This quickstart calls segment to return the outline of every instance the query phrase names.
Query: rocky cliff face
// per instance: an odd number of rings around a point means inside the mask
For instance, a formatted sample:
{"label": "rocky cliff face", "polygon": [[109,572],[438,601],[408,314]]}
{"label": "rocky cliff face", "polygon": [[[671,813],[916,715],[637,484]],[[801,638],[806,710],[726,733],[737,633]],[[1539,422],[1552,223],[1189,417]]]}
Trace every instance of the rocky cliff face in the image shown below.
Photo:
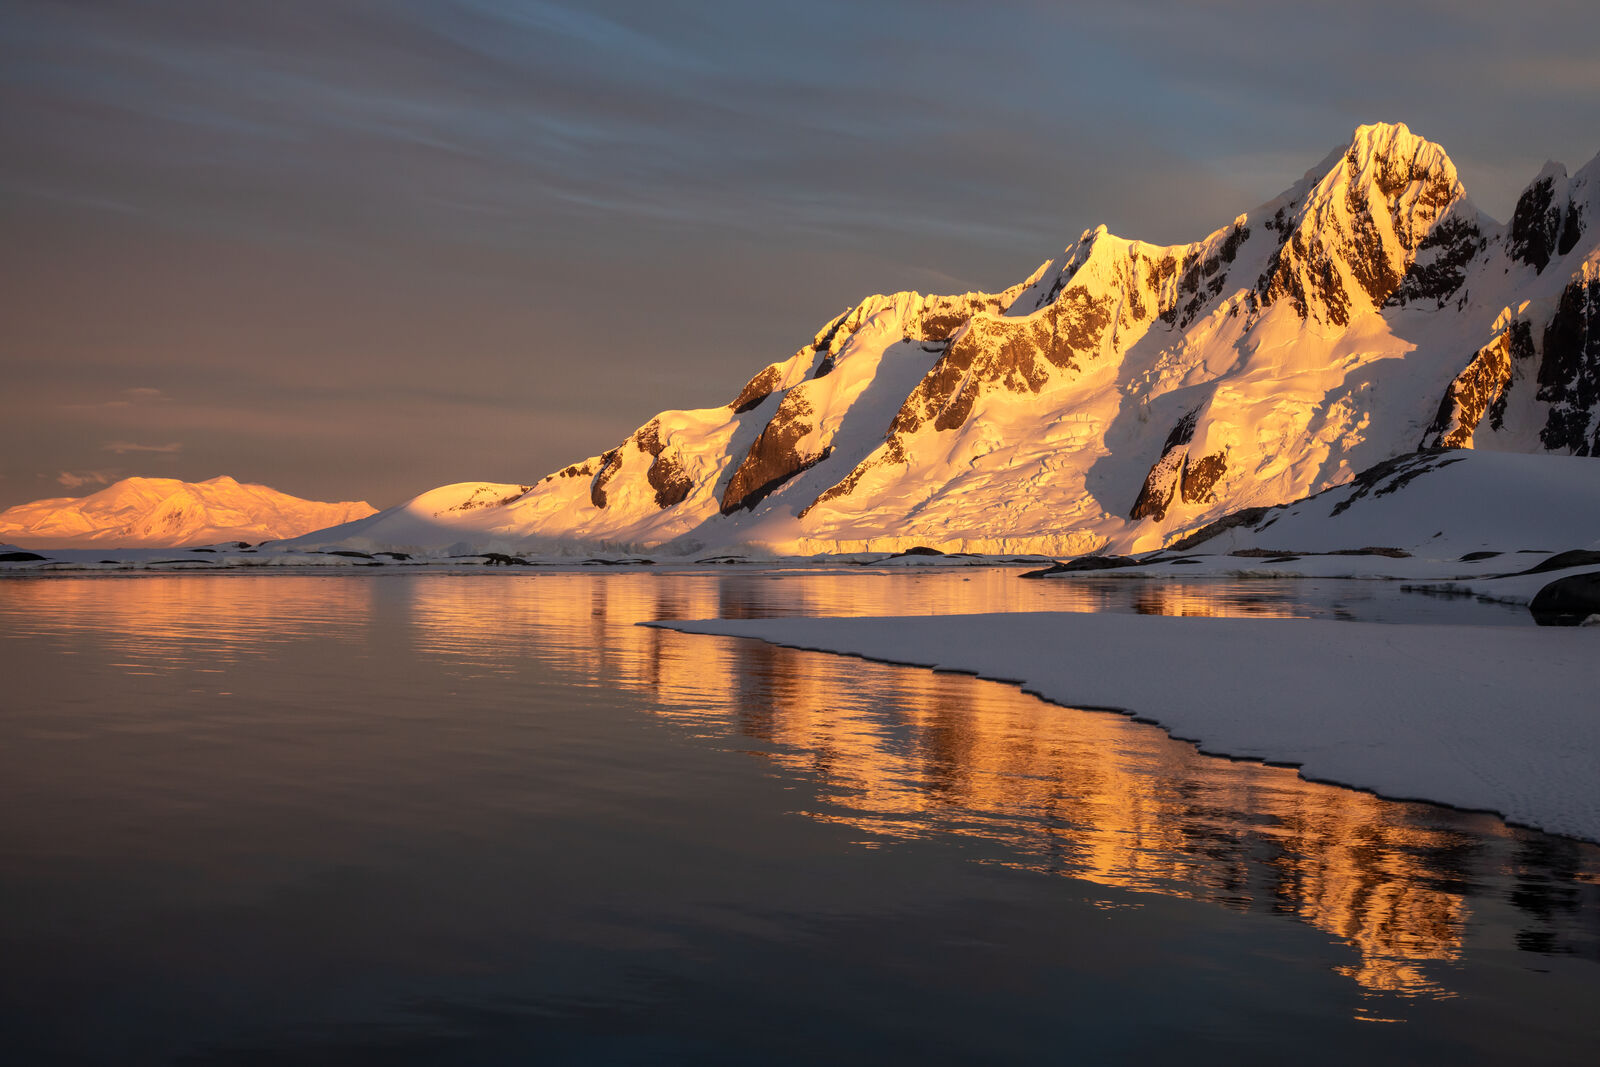
{"label": "rocky cliff face", "polygon": [[[726,407],[662,413],[616,449],[556,473],[451,531],[483,543],[584,542],[684,553],[742,546],[779,553],[891,550],[922,544],[947,550],[1068,552],[1154,548],[1231,510],[1298,499],[1421,445],[1588,454],[1600,453],[1599,244],[1593,231],[1600,159],[1571,177],[1553,164],[1534,179],[1505,227],[1473,207],[1446,152],[1400,125],[1367,126],[1284,194],[1191,244],[1159,247],[1094,230],[1002,294],[873,296],[832,321],[793,356],[759,371]],[[439,518],[418,501],[401,515],[381,516],[341,534],[379,543]],[[470,487],[428,494],[428,507]]]}

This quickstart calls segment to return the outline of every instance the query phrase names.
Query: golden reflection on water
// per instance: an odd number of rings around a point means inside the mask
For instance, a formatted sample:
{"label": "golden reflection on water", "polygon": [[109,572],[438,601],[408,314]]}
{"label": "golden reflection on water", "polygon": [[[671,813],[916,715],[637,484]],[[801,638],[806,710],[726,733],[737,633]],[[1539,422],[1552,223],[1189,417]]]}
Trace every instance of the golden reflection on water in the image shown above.
{"label": "golden reflection on water", "polygon": [[11,580],[0,584],[0,597],[4,598],[0,636],[28,637],[46,633],[90,632],[115,636],[120,661],[110,664],[130,675],[165,673],[180,670],[218,674],[240,659],[266,657],[273,645],[310,638],[353,645],[363,640],[371,613],[372,586],[365,582],[300,576],[274,585],[270,597],[248,597],[252,611],[241,611],[240,592],[245,588],[220,576],[129,577],[109,576]]}
{"label": "golden reflection on water", "polygon": [[[701,736],[733,742],[816,784],[807,816],[852,827],[868,845],[903,838],[963,838],[994,861],[1117,888],[1204,900],[1229,908],[1291,914],[1354,948],[1358,961],[1341,971],[1369,991],[1440,997],[1451,993],[1433,964],[1458,960],[1470,912],[1461,858],[1517,833],[1491,817],[1452,813],[1303,781],[1291,770],[1210,758],[1120,715],[1060,709],[1001,684],[727,639],[692,637],[634,625],[643,619],[786,614],[966,613],[1059,607],[1060,592],[990,569],[981,573],[800,575],[622,573],[304,577],[177,576],[125,581],[108,597],[105,579],[10,584],[6,617],[108,632],[129,671],[211,668],[285,639],[357,642],[377,621],[409,631],[410,651],[463,678],[512,673],[530,656],[579,686],[624,688],[648,696],[660,715]],[[1162,613],[1204,614],[1216,609],[1195,591],[1150,591]],[[1600,878],[1597,849],[1577,845],[1581,880]]]}

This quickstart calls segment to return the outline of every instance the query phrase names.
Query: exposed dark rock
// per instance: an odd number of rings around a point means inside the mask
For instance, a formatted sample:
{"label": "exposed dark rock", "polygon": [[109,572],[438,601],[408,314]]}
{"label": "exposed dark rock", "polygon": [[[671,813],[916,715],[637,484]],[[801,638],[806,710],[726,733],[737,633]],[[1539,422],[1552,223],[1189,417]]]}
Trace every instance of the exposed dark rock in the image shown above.
{"label": "exposed dark rock", "polygon": [[802,519],[813,509],[822,503],[851,494],[866,475],[878,467],[888,463],[904,462],[905,456],[897,438],[891,436],[887,439],[884,453],[871,455],[859,463],[847,476],[823,492],[797,514]]}
{"label": "exposed dark rock", "polygon": [[1305,233],[1297,229],[1274,253],[1256,284],[1256,294],[1262,307],[1286,298],[1302,318],[1311,317],[1314,304],[1322,307],[1327,321],[1334,325],[1347,325],[1349,321],[1349,303],[1330,253],[1314,235],[1308,243]]}
{"label": "exposed dark rock", "polygon": [[406,561],[412,558],[410,554],[402,552],[390,551],[381,551],[373,554],[376,556],[385,556],[397,561]]}
{"label": "exposed dark rock", "polygon": [[1378,228],[1365,202],[1356,198],[1358,190],[1353,174],[1348,199],[1352,217],[1351,248],[1343,251],[1342,257],[1352,276],[1374,307],[1381,307],[1400,286],[1403,276],[1395,264],[1391,263]]}
{"label": "exposed dark rock", "polygon": [[1562,230],[1557,249],[1557,254],[1564,256],[1576,246],[1584,231],[1583,210],[1579,205],[1569,202]]}
{"label": "exposed dark rock", "polygon": [[1095,571],[1140,566],[1144,565],[1146,561],[1136,557],[1113,555],[1087,555],[1056,563],[1049,567],[1021,574],[1021,578],[1039,578],[1058,573]]}
{"label": "exposed dark rock", "polygon": [[1592,615],[1600,615],[1600,571],[1564,576],[1543,587],[1532,599],[1529,606],[1531,614],[1540,625],[1579,625]]}
{"label": "exposed dark rock", "polygon": [[657,418],[642,426],[632,435],[634,443],[641,453],[647,454],[653,458],[657,457],[661,452],[663,447],[660,438],[660,422]]}
{"label": "exposed dark rock", "polygon": [[547,476],[542,480],[546,482],[559,478],[564,479],[576,477],[590,477],[594,474],[592,468],[587,464],[574,464],[564,468],[552,475]]}
{"label": "exposed dark rock", "polygon": [[49,557],[26,551],[8,551],[0,554],[0,562],[20,562],[43,561]]}
{"label": "exposed dark rock", "polygon": [[1378,546],[1367,546],[1361,548],[1333,550],[1318,554],[1341,556],[1380,556],[1394,558],[1410,558],[1412,554],[1407,551],[1396,547]]}
{"label": "exposed dark rock", "polygon": [[[1520,320],[1511,324],[1507,331],[1508,351],[1514,367],[1525,361],[1530,360],[1536,355],[1531,324],[1526,321]],[[1491,403],[1488,414],[1491,429],[1500,430],[1503,426],[1507,403],[1511,391],[1508,387],[1501,391],[1498,397]]]}
{"label": "exposed dark rock", "polygon": [[682,502],[689,494],[693,487],[693,482],[677,454],[659,456],[647,472],[647,480],[655,491],[655,499],[658,507],[664,509]]}
{"label": "exposed dark rock", "polygon": [[1502,554],[1498,551],[1480,550],[1466,553],[1458,559],[1458,562],[1473,562],[1496,557]]}
{"label": "exposed dark rock", "polygon": [[189,549],[191,552],[204,553],[215,553],[217,549],[206,547],[197,547]]}
{"label": "exposed dark rock", "polygon": [[1600,551],[1578,549],[1558,553],[1534,566],[1517,573],[1522,575],[1543,573],[1575,567],[1591,565],[1600,565]]}
{"label": "exposed dark rock", "polygon": [[1355,486],[1355,491],[1330,511],[1330,518],[1341,514],[1357,501],[1370,495],[1380,497],[1399,490],[1416,478],[1431,471],[1460,461],[1462,457],[1452,457],[1443,449],[1423,449],[1415,453],[1392,458],[1360,472],[1349,484],[1329,491],[1335,491]]}
{"label": "exposed dark rock", "polygon": [[814,342],[813,347],[815,351],[823,355],[813,376],[820,379],[833,369],[833,354],[831,350],[835,337],[851,316],[851,312],[846,312],[831,323],[826,329]]}
{"label": "exposed dark rock", "polygon": [[1436,226],[1418,245],[1416,258],[1387,302],[1388,306],[1403,306],[1415,302],[1432,301],[1436,307],[1441,307],[1458,292],[1466,276],[1466,266],[1482,248],[1482,234],[1475,223],[1463,218],[1450,218]]}
{"label": "exposed dark rock", "polygon": [[524,566],[530,566],[529,561],[523,558],[495,552],[488,552],[480,554],[485,561],[485,565]]}
{"label": "exposed dark rock", "polygon": [[742,414],[754,409],[776,390],[781,379],[781,373],[778,366],[774,365],[766,368],[749,381],[730,405],[735,414]]}
{"label": "exposed dark rock", "polygon": [[1214,499],[1211,490],[1227,471],[1226,454],[1220,451],[1200,458],[1186,465],[1180,481],[1182,499],[1186,504],[1210,503]]}
{"label": "exposed dark rock", "polygon": [[365,559],[372,559],[373,555],[364,552],[353,550],[345,550],[336,549],[332,550],[323,550],[317,553],[342,557]]}
{"label": "exposed dark rock", "polygon": [[742,508],[752,508],[786,481],[819,462],[830,452],[826,448],[821,455],[803,455],[797,449],[799,442],[813,431],[812,407],[799,391],[791,391],[785,397],[778,410],[751,446],[745,458],[734,472],[723,495],[721,513],[727,515]]}
{"label": "exposed dark rock", "polygon": [[1060,570],[1069,572],[1117,569],[1143,565],[1144,561],[1137,557],[1116,555],[1086,555],[1067,560],[1057,565]]}
{"label": "exposed dark rock", "polygon": [[622,462],[621,448],[606,452],[601,458],[601,464],[591,483],[590,496],[593,506],[604,509],[607,505],[606,484],[620,469]]}
{"label": "exposed dark rock", "polygon": [[1112,315],[1111,299],[1091,297],[1081,289],[1064,292],[1043,314],[1025,319],[974,318],[969,329],[951,343],[948,349],[907,398],[891,424],[891,435],[912,434],[931,420],[940,431],[964,426],[979,389],[986,384],[997,383],[1015,393],[1037,393],[1050,378],[1052,368],[1078,370],[1078,359],[1096,353]]}
{"label": "exposed dark rock", "polygon": [[1167,437],[1163,447],[1163,454],[1178,446],[1189,444],[1192,440],[1201,408],[1196,407],[1181,417]]}
{"label": "exposed dark rock", "polygon": [[1148,517],[1159,521],[1163,520],[1177,491],[1178,483],[1187,455],[1187,449],[1181,447],[1168,450],[1151,468],[1129,513],[1130,518],[1136,520]]}
{"label": "exposed dark rock", "polygon": [[502,506],[513,502],[531,490],[532,486],[526,485],[519,485],[517,491],[498,498],[491,498],[481,495],[483,490],[476,491],[467,499],[446,510],[453,511],[466,511],[491,507]]}
{"label": "exposed dark rock", "polygon": [[686,498],[693,487],[693,482],[688,474],[679,451],[675,448],[670,451],[665,450],[660,434],[660,424],[657,418],[635,432],[634,439],[641,452],[650,455],[653,461],[645,477],[655,492],[656,504],[663,509],[676,505]]}
{"label": "exposed dark rock", "polygon": [[1196,261],[1186,270],[1179,287],[1180,294],[1189,294],[1190,298],[1180,310],[1175,307],[1162,317],[1170,324],[1174,320],[1170,317],[1173,312],[1178,312],[1177,324],[1180,329],[1185,328],[1198,318],[1206,307],[1220,295],[1226,286],[1228,272],[1223,268],[1232,264],[1240,247],[1250,235],[1249,227],[1236,222],[1216,252],[1201,261]]}
{"label": "exposed dark rock", "polygon": [[1192,440],[1200,410],[1197,406],[1180,418],[1165,440],[1161,456],[1152,466],[1130,511],[1130,519],[1152,518],[1163,520],[1181,484],[1183,499],[1190,503],[1202,501],[1226,468],[1222,453],[1205,458],[1196,466],[1201,468],[1192,478],[1187,464],[1188,452],[1187,446]]}
{"label": "exposed dark rock", "polygon": [[1600,453],[1600,426],[1590,433],[1596,409],[1600,406],[1600,278],[1588,280],[1577,278],[1563,290],[1558,307],[1543,333],[1543,356],[1538,373],[1536,398],[1551,403],[1546,425],[1540,432],[1541,441],[1549,451],[1564,450],[1572,454],[1586,456]]}
{"label": "exposed dark rock", "polygon": [[[941,357],[902,403],[885,436],[886,452],[866,458],[844,478],[824,492],[800,513],[805,514],[818,504],[850,494],[868,471],[883,463],[902,463],[905,452],[900,439],[915,433],[930,421],[940,431],[957,429],[966,424],[978,395],[988,384],[998,384],[1015,393],[1038,393],[1056,370],[1079,370],[1078,360],[1098,355],[1104,335],[1113,322],[1113,299],[1092,297],[1080,289],[1067,291],[1052,301],[1044,313],[1022,319],[968,314],[967,329],[952,340]],[[937,318],[925,314],[923,330]]]}
{"label": "exposed dark rock", "polygon": [[1252,507],[1233,512],[1204,526],[1190,534],[1176,540],[1166,546],[1168,550],[1179,551],[1186,551],[1228,530],[1242,526],[1252,527],[1263,519],[1273,509],[1269,507]]}
{"label": "exposed dark rock", "polygon": [[[1295,221],[1275,220],[1274,231],[1281,232],[1293,227],[1269,259],[1253,290],[1260,307],[1287,299],[1302,318],[1314,318],[1334,326],[1347,326],[1358,303],[1380,308],[1399,290],[1434,221],[1450,207],[1457,189],[1448,171],[1399,155],[1383,154],[1373,157],[1374,171],[1370,185],[1363,176],[1361,155],[1354,144],[1345,158],[1348,231],[1336,216],[1311,203]],[[1405,259],[1392,260],[1373,213],[1387,210]],[[1441,291],[1448,286],[1449,266],[1442,266],[1424,286],[1425,268],[1419,272],[1418,290]],[[1440,246],[1454,237],[1447,259],[1469,257],[1460,234],[1439,236]],[[1412,185],[1421,183],[1415,202],[1403,206],[1397,197]],[[1342,278],[1347,275],[1357,284],[1348,291]],[[1444,254],[1436,251],[1426,259],[1435,264]]]}
{"label": "exposed dark rock", "polygon": [[946,554],[940,550],[925,546],[915,546],[897,554],[897,556],[942,556]]}
{"label": "exposed dark rock", "polygon": [[1511,331],[1507,330],[1489,344],[1478,350],[1465,369],[1453,380],[1442,398],[1434,419],[1425,432],[1420,447],[1462,448],[1470,445],[1475,431],[1484,414],[1497,404],[1503,418],[1505,394],[1512,380]]}
{"label": "exposed dark rock", "polygon": [[1562,220],[1560,206],[1554,202],[1553,177],[1547,176],[1533,183],[1522,194],[1514,210],[1507,245],[1508,254],[1514,259],[1533,265],[1540,273],[1548,263],[1556,246]]}

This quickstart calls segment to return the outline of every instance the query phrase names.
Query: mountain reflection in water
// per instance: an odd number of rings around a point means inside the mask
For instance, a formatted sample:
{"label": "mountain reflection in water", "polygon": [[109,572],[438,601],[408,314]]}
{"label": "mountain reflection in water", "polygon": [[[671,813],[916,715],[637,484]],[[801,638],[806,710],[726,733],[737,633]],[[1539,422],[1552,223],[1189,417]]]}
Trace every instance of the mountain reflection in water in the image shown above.
{"label": "mountain reflection in water", "polygon": [[[647,619],[813,614],[962,613],[1050,608],[1273,615],[1382,614],[1382,605],[1350,608],[1290,586],[1140,588],[1020,582],[1009,571],[961,573],[542,573],[530,575],[192,576],[113,580],[69,580],[8,585],[15,618],[40,620],[42,630],[91,630],[111,637],[123,673],[225,672],[232,661],[268,655],[275,644],[311,639],[335,649],[386,640],[387,653],[427,660],[463,682],[512,673],[531,655],[578,687],[617,687],[643,694],[659,716],[697,737],[748,752],[804,784],[801,814],[852,828],[869,848],[904,839],[939,839],[973,850],[974,858],[1111,887],[1205,901],[1227,909],[1292,915],[1351,947],[1343,974],[1373,993],[1446,998],[1473,919],[1492,913],[1519,949],[1600,959],[1600,848],[1512,828],[1489,816],[1405,803],[1300,780],[1292,770],[1211,758],[1123,716],[1054,707],[1005,685],[727,639],[689,637],[634,624]],[[256,611],[238,610],[244,593]]]}
{"label": "mountain reflection in water", "polygon": [[[1548,929],[1550,879],[1580,877],[1591,890],[1600,877],[1600,849],[1514,830],[1495,817],[1404,803],[1303,780],[1291,769],[1214,758],[1122,715],[1062,709],[998,683],[730,639],[692,638],[630,624],[643,619],[1027,610],[988,573],[977,587],[956,577],[806,576],[720,582],[673,579],[626,582],[544,579],[549,596],[519,606],[510,586],[494,607],[464,602],[461,586],[434,585],[419,594],[414,613],[433,650],[470,658],[513,653],[519,612],[547,627],[564,618],[573,636],[568,652],[600,677],[651,692],[667,716],[706,737],[750,740],[749,750],[816,784],[811,818],[849,824],[877,838],[977,837],[1008,846],[1012,865],[1126,889],[1205,900],[1228,908],[1291,914],[1348,943],[1360,954],[1343,972],[1368,990],[1450,996],[1447,977],[1420,964],[1459,958],[1471,894],[1493,887],[1548,906],[1527,910],[1521,939],[1547,946],[1561,937]],[[1305,607],[1256,593],[1242,612],[1186,590],[1138,590],[1132,601],[1139,612],[1303,615]],[[1560,905],[1577,914],[1580,895],[1560,894]],[[1592,924],[1600,893],[1583,897]]]}

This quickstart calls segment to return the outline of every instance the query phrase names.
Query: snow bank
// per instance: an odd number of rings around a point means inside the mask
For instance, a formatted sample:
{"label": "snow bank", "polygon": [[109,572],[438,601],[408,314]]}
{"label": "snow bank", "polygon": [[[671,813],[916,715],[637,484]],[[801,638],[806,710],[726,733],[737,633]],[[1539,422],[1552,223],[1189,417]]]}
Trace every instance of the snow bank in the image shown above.
{"label": "snow bank", "polygon": [[1600,629],[1534,629],[1287,620],[1026,613],[935,617],[665,621],[648,624],[690,633],[755,638],[777,644],[968,673],[1013,682],[1060,705],[1126,709],[1209,752],[1300,765],[1305,776],[1388,795],[1493,811],[1514,822],[1600,842],[1600,715],[1595,715],[1600,683]]}

